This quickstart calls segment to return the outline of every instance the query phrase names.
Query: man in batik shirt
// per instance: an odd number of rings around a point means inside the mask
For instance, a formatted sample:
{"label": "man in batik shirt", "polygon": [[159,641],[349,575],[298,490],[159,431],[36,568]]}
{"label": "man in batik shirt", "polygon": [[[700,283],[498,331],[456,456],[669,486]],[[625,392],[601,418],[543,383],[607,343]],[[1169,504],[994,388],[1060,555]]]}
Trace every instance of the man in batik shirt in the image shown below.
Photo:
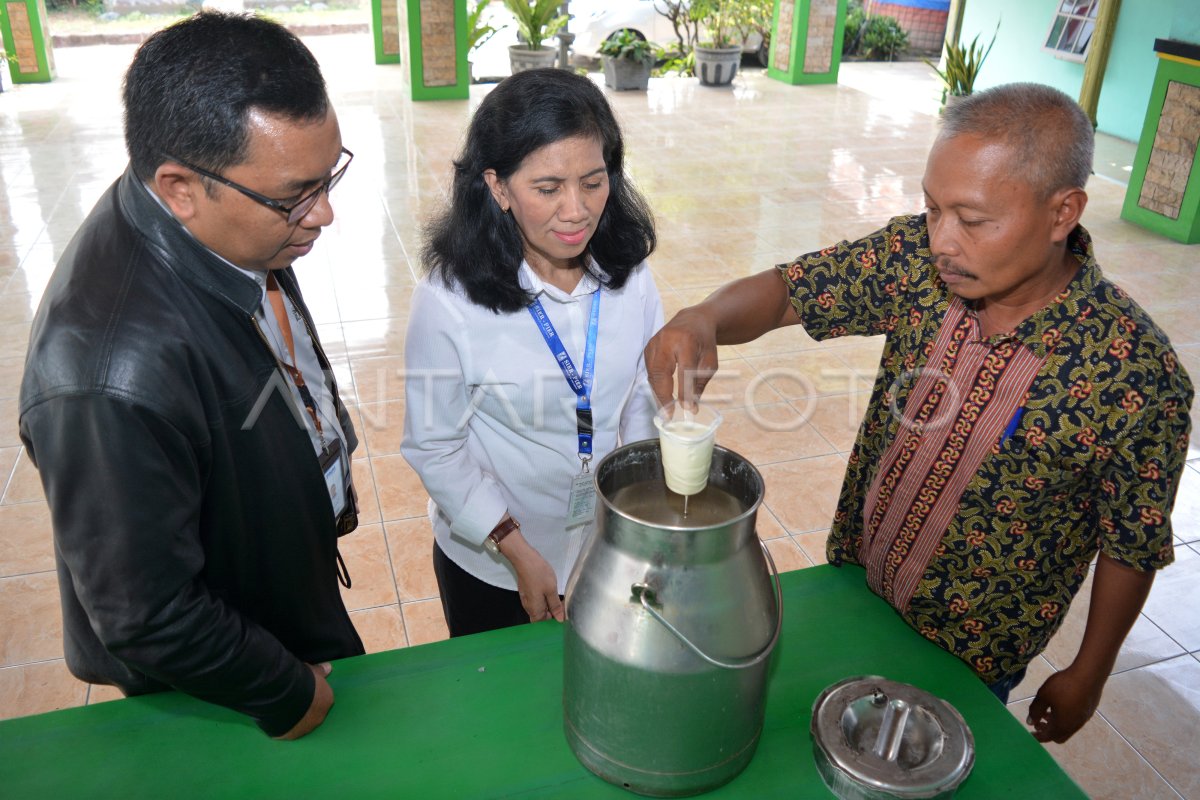
{"label": "man in batik shirt", "polygon": [[861,563],[871,588],[893,605],[912,627],[969,664],[1003,701],[1057,629],[1098,553],[1089,613],[1082,645],[1072,664],[1045,681],[1031,707],[1029,721],[1038,740],[1063,742],[1092,716],[1118,652],[1148,593],[1156,571],[1173,561],[1170,515],[1186,456],[1193,389],[1166,336],[1127,294],[1103,278],[1080,220],[1088,198],[1083,189],[1092,166],[1093,128],[1080,107],[1062,92],[1037,84],[1011,84],[974,95],[947,110],[924,174],[925,214],[894,218],[884,229],[730,284],[674,318],[645,348],[649,377],[661,402],[671,399],[677,374],[681,397],[698,396],[716,367],[716,345],[743,343],[777,327],[800,323],[813,338],[883,334],[886,342],[871,400],[852,452],[827,547],[830,563]]}

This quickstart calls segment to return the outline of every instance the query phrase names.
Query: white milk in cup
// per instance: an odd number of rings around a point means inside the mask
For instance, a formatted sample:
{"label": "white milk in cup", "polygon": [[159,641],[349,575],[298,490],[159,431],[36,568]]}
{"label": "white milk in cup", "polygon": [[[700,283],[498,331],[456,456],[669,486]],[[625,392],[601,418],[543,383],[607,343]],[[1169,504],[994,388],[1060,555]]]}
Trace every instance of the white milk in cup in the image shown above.
{"label": "white milk in cup", "polygon": [[716,429],[721,421],[721,416],[710,407],[696,402],[689,409],[680,403],[673,402],[662,407],[655,416],[655,424],[658,429],[662,461],[666,485],[671,491],[686,497],[702,492],[707,484],[712,458]]}

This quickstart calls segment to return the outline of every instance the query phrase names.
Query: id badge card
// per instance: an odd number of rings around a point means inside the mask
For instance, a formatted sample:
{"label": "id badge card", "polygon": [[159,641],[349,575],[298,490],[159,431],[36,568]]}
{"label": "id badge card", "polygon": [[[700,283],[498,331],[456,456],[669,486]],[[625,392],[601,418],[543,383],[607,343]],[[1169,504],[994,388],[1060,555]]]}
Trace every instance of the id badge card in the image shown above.
{"label": "id badge card", "polygon": [[569,500],[566,527],[571,528],[586,523],[594,522],[594,513],[596,501],[596,493],[593,473],[586,471],[573,476]]}
{"label": "id badge card", "polygon": [[321,468],[331,501],[334,517],[339,518],[346,506],[346,482],[341,439],[335,436],[322,454],[320,460]]}

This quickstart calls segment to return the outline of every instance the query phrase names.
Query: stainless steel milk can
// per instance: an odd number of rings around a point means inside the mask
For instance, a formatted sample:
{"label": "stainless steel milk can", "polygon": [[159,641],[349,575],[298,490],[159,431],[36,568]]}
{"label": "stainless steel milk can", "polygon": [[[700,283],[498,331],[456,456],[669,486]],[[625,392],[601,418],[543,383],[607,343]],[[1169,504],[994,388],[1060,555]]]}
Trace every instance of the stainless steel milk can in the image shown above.
{"label": "stainless steel milk can", "polygon": [[690,498],[687,516],[682,516],[682,499],[664,488],[658,441],[649,440],[625,446],[608,455],[596,468],[597,529],[567,584],[564,656],[564,727],[570,747],[585,766],[603,778],[638,793],[666,798],[705,792],[734,778],[750,762],[762,730],[769,657],[778,638],[782,611],[777,577],[772,583],[773,563],[755,534],[755,516],[763,496],[762,476],[747,460],[727,449],[715,447],[708,488]]}

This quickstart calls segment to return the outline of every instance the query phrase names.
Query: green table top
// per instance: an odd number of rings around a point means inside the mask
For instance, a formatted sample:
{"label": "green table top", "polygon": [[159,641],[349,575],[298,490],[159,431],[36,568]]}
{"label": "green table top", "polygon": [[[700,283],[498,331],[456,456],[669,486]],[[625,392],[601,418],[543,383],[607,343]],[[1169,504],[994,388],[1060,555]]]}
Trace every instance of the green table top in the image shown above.
{"label": "green table top", "polygon": [[[242,716],[172,691],[0,722],[0,794],[6,797],[239,798],[348,796],[462,800],[473,798],[629,798],[634,796],[589,773],[571,753],[562,730],[562,627],[548,622],[338,661],[330,678],[337,702],[323,726],[297,742],[273,742]],[[973,729],[977,763],[956,798],[1086,798],[1071,779],[963,663],[921,638],[867,588],[860,568],[821,566],[782,575],[785,620],[771,669],[763,734],[755,758],[739,777],[705,796],[715,798],[829,798],[815,767],[809,730],[812,703],[823,688],[845,677],[872,673],[919,686],[953,703]]]}

